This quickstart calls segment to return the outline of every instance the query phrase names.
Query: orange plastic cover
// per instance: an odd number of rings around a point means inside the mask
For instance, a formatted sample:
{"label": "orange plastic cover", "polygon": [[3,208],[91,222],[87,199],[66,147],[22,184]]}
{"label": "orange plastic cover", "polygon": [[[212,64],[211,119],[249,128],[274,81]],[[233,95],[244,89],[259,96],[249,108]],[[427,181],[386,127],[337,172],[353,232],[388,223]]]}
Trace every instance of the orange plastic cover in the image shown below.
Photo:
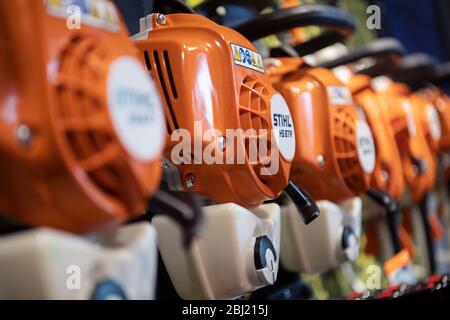
{"label": "orange plastic cover", "polygon": [[376,189],[387,191],[393,197],[399,201],[404,191],[404,182],[401,158],[396,144],[394,134],[390,125],[385,101],[371,87],[371,78],[365,75],[353,75],[348,84],[356,104],[361,108],[367,120],[372,132],[376,148],[376,158],[375,167],[371,179],[371,186]]}
{"label": "orange plastic cover", "polygon": [[383,267],[387,277],[391,277],[396,272],[409,265],[412,263],[411,258],[408,251],[404,249],[391,258],[385,262]]}
{"label": "orange plastic cover", "polygon": [[164,143],[163,117],[159,96],[153,82],[137,58],[137,51],[130,42],[114,6],[108,0],[85,1],[86,9],[81,26],[67,19],[67,7],[61,1],[21,0],[0,1],[0,136],[0,212],[32,225],[44,225],[77,232],[85,232],[112,227],[142,212],[152,191],[160,184],[160,156]]}
{"label": "orange plastic cover", "polygon": [[371,132],[366,122],[360,117],[353,102],[350,90],[329,70],[321,68],[311,68],[303,63],[301,58],[280,58],[271,61],[269,71],[275,87],[286,98],[294,120],[295,131],[297,136],[297,147],[291,174],[292,180],[306,189],[316,199],[325,199],[337,202],[353,196],[359,195],[367,190],[375,161],[375,148]]}
{"label": "orange plastic cover", "polygon": [[[415,201],[418,202],[423,198],[424,194],[433,188],[435,180],[436,168],[436,160],[427,140],[422,120],[423,113],[416,107],[414,107],[410,97],[411,92],[407,86],[399,83],[392,83],[387,89],[379,93],[380,97],[385,101],[383,105],[389,118],[390,124],[394,134],[399,152],[402,159],[402,165],[406,184],[407,184]],[[422,168],[418,167],[419,162]]]}
{"label": "orange plastic cover", "polygon": [[439,150],[442,152],[448,152],[450,149],[450,97],[445,94],[442,90],[436,87],[432,86],[425,89],[419,93],[434,105],[439,115],[441,131],[441,136],[439,142]]}
{"label": "orange plastic cover", "polygon": [[[246,207],[256,207],[265,200],[277,197],[286,186],[289,178],[290,165],[295,149],[295,138],[288,108],[282,98],[273,88],[264,70],[262,59],[257,50],[249,41],[232,29],[219,25],[202,16],[193,14],[169,14],[161,24],[153,14],[145,19],[150,25],[147,32],[142,32],[143,37],[135,37],[143,61],[147,62],[147,68],[157,81],[160,92],[164,99],[164,107],[167,120],[167,131],[168,135],[165,153],[166,158],[178,166],[184,190],[198,192],[218,202],[233,202]],[[276,155],[279,164],[278,169],[264,175],[262,168],[271,166],[274,162],[270,162],[269,155]],[[258,157],[250,157],[251,149],[258,140],[268,147],[267,153],[261,152],[260,144],[256,146]],[[253,134],[233,137],[228,134],[238,129],[255,130]],[[219,161],[207,161],[203,156],[212,146]],[[277,144],[270,130],[280,128],[278,138],[281,142]],[[181,151],[177,146],[182,141],[187,142],[187,148]],[[190,142],[179,136],[183,133],[188,133],[191,138]],[[206,133],[213,130],[217,133],[206,139]],[[174,161],[181,154],[182,161]],[[279,144],[280,155],[275,150]],[[265,134],[259,130],[266,130]]]}

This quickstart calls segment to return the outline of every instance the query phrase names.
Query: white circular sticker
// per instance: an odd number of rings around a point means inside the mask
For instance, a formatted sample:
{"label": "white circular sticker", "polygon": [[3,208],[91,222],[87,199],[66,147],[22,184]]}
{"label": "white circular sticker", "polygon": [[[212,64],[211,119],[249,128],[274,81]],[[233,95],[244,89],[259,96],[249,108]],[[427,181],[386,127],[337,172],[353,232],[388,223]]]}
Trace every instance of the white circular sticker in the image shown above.
{"label": "white circular sticker", "polygon": [[165,142],[164,127],[165,121],[161,102],[158,91],[154,82],[147,72],[135,58],[126,56],[118,59],[113,62],[110,67],[107,86],[108,104],[111,118],[118,137],[123,145],[130,155],[141,161],[150,161],[160,154]]}
{"label": "white circular sticker", "polygon": [[441,137],[441,127],[440,118],[438,113],[436,109],[433,105],[427,105],[427,113],[429,128],[433,140],[437,142]]}
{"label": "white circular sticker", "polygon": [[278,92],[272,96],[271,101],[271,117],[273,133],[277,144],[281,154],[286,160],[291,161],[294,157],[295,153],[296,143],[295,131],[292,117],[286,102],[284,98]]}
{"label": "white circular sticker", "polygon": [[373,172],[375,166],[376,156],[375,146],[373,138],[372,133],[368,125],[365,121],[359,121],[356,128],[357,150],[359,161],[364,171],[369,174]]}

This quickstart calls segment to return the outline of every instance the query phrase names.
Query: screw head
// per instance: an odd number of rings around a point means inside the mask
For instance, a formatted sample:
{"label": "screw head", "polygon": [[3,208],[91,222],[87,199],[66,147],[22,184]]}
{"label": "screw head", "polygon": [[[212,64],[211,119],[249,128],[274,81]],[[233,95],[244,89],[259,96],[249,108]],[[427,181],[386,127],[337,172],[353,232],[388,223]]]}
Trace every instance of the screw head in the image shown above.
{"label": "screw head", "polygon": [[18,126],[15,133],[16,133],[16,136],[20,143],[27,146],[31,143],[32,139],[32,133],[30,127],[24,124],[22,124]]}
{"label": "screw head", "polygon": [[280,60],[276,59],[271,59],[269,63],[271,67],[280,67],[282,64]]}
{"label": "screw head", "polygon": [[161,13],[157,13],[156,17],[156,21],[161,25],[165,25],[167,23],[167,19],[165,15]]}
{"label": "screw head", "polygon": [[385,182],[389,179],[389,173],[387,171],[383,170],[381,172],[381,179],[384,183]]}
{"label": "screw head", "polygon": [[323,155],[321,154],[319,154],[316,159],[319,166],[322,167],[323,167],[325,163],[325,159]]}
{"label": "screw head", "polygon": [[190,174],[186,176],[185,180],[186,186],[188,189],[192,189],[194,187],[195,181],[195,176],[191,174]]}

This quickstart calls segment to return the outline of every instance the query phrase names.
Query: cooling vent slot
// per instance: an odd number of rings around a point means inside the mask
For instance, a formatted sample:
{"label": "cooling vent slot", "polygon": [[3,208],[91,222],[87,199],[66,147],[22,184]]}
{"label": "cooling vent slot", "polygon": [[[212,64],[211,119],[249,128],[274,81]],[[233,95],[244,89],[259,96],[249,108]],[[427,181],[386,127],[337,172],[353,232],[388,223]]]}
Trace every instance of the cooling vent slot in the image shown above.
{"label": "cooling vent slot", "polygon": [[149,51],[145,51],[144,54],[144,58],[147,69],[150,71],[152,70],[150,58],[148,52]]}
{"label": "cooling vent slot", "polygon": [[96,87],[96,83],[105,76],[106,71],[93,62],[108,59],[108,49],[99,44],[97,40],[86,37],[75,37],[60,54],[60,68],[56,80],[55,92],[58,101],[55,105],[57,109],[55,113],[57,118],[56,125],[64,137],[72,158],[97,188],[107,195],[125,204],[123,194],[121,179],[126,174],[120,163],[120,145],[114,140],[112,131],[108,124],[107,107],[101,91]]}
{"label": "cooling vent slot", "polygon": [[166,124],[168,133],[170,134],[179,127],[175,114],[174,109],[175,100],[178,99],[178,94],[172,69],[168,51],[163,49],[162,53],[156,49],[151,52],[147,51],[143,51],[144,60],[148,70],[153,74],[155,80],[158,82],[163,94],[163,98],[169,114],[166,113]]}
{"label": "cooling vent slot", "polygon": [[359,162],[357,152],[355,132],[356,125],[358,120],[355,113],[351,112],[351,109],[343,107],[336,109],[334,121],[334,138],[337,160],[340,171],[344,179],[346,184],[350,189],[355,191],[364,190],[365,186],[364,177]]}
{"label": "cooling vent slot", "polygon": [[395,117],[397,118],[392,118],[391,122],[391,126],[394,133],[396,135],[406,131],[407,133],[408,129],[407,123],[406,119],[405,119],[401,117]]}
{"label": "cooling vent slot", "polygon": [[409,152],[408,141],[410,135],[409,131],[406,117],[399,116],[397,117],[392,117],[390,122],[398,148],[402,157],[408,156]]}
{"label": "cooling vent slot", "polygon": [[242,83],[240,93],[240,107],[239,111],[241,128],[245,130],[250,129],[254,129],[258,131],[260,129],[268,129],[269,127],[262,114],[266,112],[268,108],[267,104],[269,91],[262,84],[252,77],[246,77]]}
{"label": "cooling vent slot", "polygon": [[[271,154],[270,136],[268,136],[270,127],[266,119],[265,115],[269,110],[268,102],[270,101],[269,92],[265,86],[254,78],[248,75],[243,81],[240,90],[240,104],[239,108],[240,128],[246,131],[250,129],[254,129],[255,135],[247,136],[245,142],[247,157],[250,159],[251,150],[252,146],[258,147],[258,139],[263,139],[267,141],[267,155]],[[254,166],[255,171],[263,183],[267,183],[268,176],[264,176],[260,175],[260,167],[269,160],[270,156],[267,156],[263,158],[260,157],[260,152],[257,152],[257,156],[254,163],[250,163]],[[259,129],[265,129],[268,134],[262,134]]]}

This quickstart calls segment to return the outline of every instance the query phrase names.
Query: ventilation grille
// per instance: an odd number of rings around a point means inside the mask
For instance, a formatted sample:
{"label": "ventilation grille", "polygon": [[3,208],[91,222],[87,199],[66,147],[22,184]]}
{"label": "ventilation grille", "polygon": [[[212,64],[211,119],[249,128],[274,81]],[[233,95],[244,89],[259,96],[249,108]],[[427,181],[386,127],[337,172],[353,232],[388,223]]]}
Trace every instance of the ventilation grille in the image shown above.
{"label": "ventilation grille", "polygon": [[168,51],[164,49],[162,52],[157,50],[149,51],[145,50],[143,53],[143,57],[148,70],[152,73],[153,77],[160,87],[166,108],[166,125],[168,133],[170,134],[175,130],[179,128],[178,122],[175,115],[174,106],[178,97],[177,89],[172,69]]}
{"label": "ventilation grille", "polygon": [[353,110],[345,107],[338,107],[335,112],[334,125],[334,139],[338,166],[347,186],[354,192],[360,192],[365,190],[365,184],[364,175],[361,168],[358,157],[356,143],[356,133],[357,117]]}
{"label": "ventilation grille", "polygon": [[56,105],[57,126],[61,130],[71,154],[71,157],[86,174],[94,185],[109,196],[115,198],[121,198],[121,179],[123,175],[118,160],[120,152],[119,146],[113,138],[113,134],[108,123],[107,108],[103,95],[103,89],[98,85],[99,81],[104,81],[106,72],[105,67],[106,63],[100,63],[108,58],[108,53],[97,41],[90,38],[75,37],[61,53],[60,58],[60,68],[56,80],[56,96],[58,101]]}
{"label": "ventilation grille", "polygon": [[[247,158],[254,161],[250,162],[259,178],[263,183],[267,184],[270,176],[266,175],[260,175],[262,165],[270,166],[269,162],[271,153],[270,136],[271,132],[269,131],[270,127],[266,119],[268,118],[266,115],[269,111],[270,94],[268,89],[261,83],[251,76],[247,76],[242,82],[239,99],[239,108],[240,128],[247,132],[253,128],[255,135],[245,135],[245,143]],[[267,147],[267,152],[259,152],[252,149],[259,146],[259,139],[264,140]],[[264,128],[265,133],[259,130]],[[263,153],[268,156],[262,157]]]}

